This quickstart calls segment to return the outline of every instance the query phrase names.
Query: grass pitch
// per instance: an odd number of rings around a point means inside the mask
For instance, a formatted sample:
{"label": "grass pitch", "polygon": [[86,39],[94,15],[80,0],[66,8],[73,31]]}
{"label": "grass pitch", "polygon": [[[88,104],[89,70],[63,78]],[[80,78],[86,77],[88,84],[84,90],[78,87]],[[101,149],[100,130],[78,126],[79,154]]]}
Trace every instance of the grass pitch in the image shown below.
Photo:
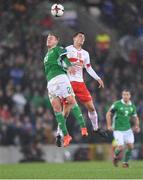
{"label": "grass pitch", "polygon": [[0,165],[0,179],[98,179],[129,179],[143,179],[143,161],[134,161],[130,162],[130,167],[128,168],[123,168],[120,166],[116,168],[117,167],[114,167],[110,161],[95,161],[93,162],[72,162],[60,164],[61,163],[32,163],[18,164],[14,164]]}

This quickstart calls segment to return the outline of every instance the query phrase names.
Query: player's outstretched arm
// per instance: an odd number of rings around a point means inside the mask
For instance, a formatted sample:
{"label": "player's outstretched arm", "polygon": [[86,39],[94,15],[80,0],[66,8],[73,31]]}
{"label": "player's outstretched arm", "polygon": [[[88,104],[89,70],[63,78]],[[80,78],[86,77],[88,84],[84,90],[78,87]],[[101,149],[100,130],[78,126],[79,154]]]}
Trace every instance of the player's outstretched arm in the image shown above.
{"label": "player's outstretched arm", "polygon": [[139,119],[138,116],[136,116],[134,117],[135,121],[135,124],[133,128],[133,130],[137,133],[141,132],[140,131],[139,123]]}
{"label": "player's outstretched arm", "polygon": [[98,81],[99,85],[99,88],[104,88],[104,82],[103,81],[97,74],[93,69],[91,66],[90,67],[86,67],[86,70],[91,77]]}
{"label": "player's outstretched arm", "polygon": [[106,120],[107,126],[107,130],[112,131],[113,131],[112,124],[112,112],[109,110],[106,115]]}
{"label": "player's outstretched arm", "polygon": [[99,88],[104,88],[104,83],[102,79],[99,79],[97,80],[99,84]]}

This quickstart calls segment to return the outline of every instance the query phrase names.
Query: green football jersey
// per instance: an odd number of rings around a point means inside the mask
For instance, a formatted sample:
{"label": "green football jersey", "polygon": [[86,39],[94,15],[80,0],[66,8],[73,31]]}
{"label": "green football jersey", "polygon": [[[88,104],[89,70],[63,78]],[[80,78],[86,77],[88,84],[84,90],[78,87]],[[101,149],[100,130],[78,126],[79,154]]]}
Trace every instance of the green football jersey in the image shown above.
{"label": "green football jersey", "polygon": [[130,102],[128,104],[124,104],[126,103],[122,100],[118,100],[120,101],[116,101],[111,107],[110,110],[113,114],[114,112],[113,121],[113,126],[114,130],[116,130],[125,131],[131,128],[130,119],[133,116],[137,116],[136,109],[135,105]]}
{"label": "green football jersey", "polygon": [[48,51],[44,59],[44,64],[45,74],[48,81],[57,76],[62,74],[66,74],[66,68],[67,68],[72,65],[71,64],[66,55],[67,53],[66,49],[63,48],[59,46],[57,46],[53,48]]}

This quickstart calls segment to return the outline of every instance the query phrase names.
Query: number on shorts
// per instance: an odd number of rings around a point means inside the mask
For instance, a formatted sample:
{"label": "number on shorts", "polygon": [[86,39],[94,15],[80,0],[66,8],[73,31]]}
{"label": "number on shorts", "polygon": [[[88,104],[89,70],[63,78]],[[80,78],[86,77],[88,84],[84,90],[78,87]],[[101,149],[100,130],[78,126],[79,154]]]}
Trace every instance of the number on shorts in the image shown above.
{"label": "number on shorts", "polygon": [[72,92],[71,87],[67,87],[67,90],[70,95]]}

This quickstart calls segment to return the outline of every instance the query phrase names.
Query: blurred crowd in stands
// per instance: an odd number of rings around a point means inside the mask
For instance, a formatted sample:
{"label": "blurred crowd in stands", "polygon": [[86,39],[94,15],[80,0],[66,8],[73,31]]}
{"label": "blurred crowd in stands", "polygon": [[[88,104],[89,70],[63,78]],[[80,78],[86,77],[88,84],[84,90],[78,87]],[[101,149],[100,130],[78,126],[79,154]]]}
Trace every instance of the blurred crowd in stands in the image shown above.
{"label": "blurred crowd in stands", "polygon": [[[39,147],[41,143],[46,144],[50,144],[55,142],[55,132],[57,124],[53,114],[49,100],[47,95],[46,82],[44,75],[42,60],[45,52],[45,45],[46,33],[55,28],[54,27],[55,20],[47,13],[44,14],[40,0],[26,0],[20,1],[16,0],[12,1],[8,0],[2,0],[0,8],[0,93],[0,145],[22,145],[24,148],[29,147]],[[139,115],[141,123],[141,128],[142,132],[137,137],[137,141],[140,142],[143,137],[143,58],[143,6],[142,1],[121,2],[119,1],[104,0],[99,4],[97,3],[102,15],[101,18],[104,23],[108,26],[115,29],[118,33],[119,43],[121,47],[121,53],[114,59],[107,60],[111,40],[109,34],[101,34],[97,35],[95,43],[97,59],[93,66],[96,71],[104,80],[105,84],[105,88],[101,90],[96,82],[86,74],[84,74],[87,85],[92,95],[99,115],[100,123],[103,128],[106,128],[105,114],[112,102],[121,98],[121,92],[123,88],[129,88],[132,93],[132,98],[137,106],[137,111]],[[77,143],[78,142],[100,142],[100,137],[99,140],[89,133],[89,138],[85,140],[82,139],[77,125],[72,117],[69,117],[67,124],[68,124],[68,128],[73,137],[73,142]],[[88,119],[86,110],[82,107],[83,112],[87,120],[89,131],[92,131],[91,125]]]}

